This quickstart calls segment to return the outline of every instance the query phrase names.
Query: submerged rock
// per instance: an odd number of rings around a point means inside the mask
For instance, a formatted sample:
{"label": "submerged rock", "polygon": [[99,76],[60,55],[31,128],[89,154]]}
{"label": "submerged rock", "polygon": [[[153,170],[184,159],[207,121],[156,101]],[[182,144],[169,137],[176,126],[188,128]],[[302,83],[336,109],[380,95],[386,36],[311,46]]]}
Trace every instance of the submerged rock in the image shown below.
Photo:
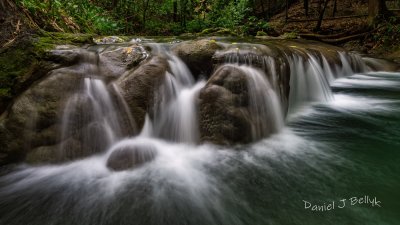
{"label": "submerged rock", "polygon": [[157,152],[155,146],[148,144],[137,144],[135,145],[125,145],[114,149],[107,160],[106,166],[110,169],[116,171],[120,171],[135,168],[140,166],[152,160],[156,157]]}

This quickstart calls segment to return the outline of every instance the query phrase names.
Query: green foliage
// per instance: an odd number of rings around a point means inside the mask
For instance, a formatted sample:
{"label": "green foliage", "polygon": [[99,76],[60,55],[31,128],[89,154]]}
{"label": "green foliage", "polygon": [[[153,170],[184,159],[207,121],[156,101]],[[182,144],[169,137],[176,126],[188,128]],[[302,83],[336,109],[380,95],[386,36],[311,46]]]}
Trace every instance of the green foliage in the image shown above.
{"label": "green foliage", "polygon": [[293,31],[292,32],[286,33],[283,34],[283,38],[286,39],[296,39],[298,35],[297,32]]}
{"label": "green foliage", "polygon": [[387,23],[386,26],[386,35],[399,35],[400,33],[400,19],[394,16],[393,16],[389,18]]}
{"label": "green foliage", "polygon": [[215,5],[216,6],[210,14],[209,21],[212,27],[222,27],[231,29],[235,29],[236,27],[244,22],[244,18],[248,16],[251,11],[248,0],[244,0],[230,1],[227,5],[221,4],[220,0],[215,0],[217,1]]}
{"label": "green foliage", "polygon": [[45,1],[41,0],[17,0],[17,3],[28,10],[32,14],[39,26],[51,31],[80,32],[98,33],[105,34],[117,33],[122,27],[121,22],[113,18],[106,10],[91,3],[85,0],[71,0],[67,1],[63,0],[49,0]]}
{"label": "green foliage", "polygon": [[[18,4],[28,10],[38,25],[48,31],[54,31],[90,33],[96,33],[105,35],[112,34],[125,34],[130,35],[134,33],[138,33],[148,35],[178,35],[182,33],[197,33],[207,28],[226,28],[235,33],[255,35],[257,31],[263,31],[268,33],[269,25],[267,21],[263,18],[258,17],[253,13],[260,9],[255,1],[245,0],[169,0],[162,1],[152,0],[15,0]],[[280,8],[273,6],[271,10],[277,10]],[[282,4],[283,0],[277,0]]]}
{"label": "green foliage", "polygon": [[10,100],[17,95],[33,82],[45,75],[50,67],[47,67],[43,62],[49,58],[48,50],[54,49],[55,45],[68,44],[77,45],[91,43],[93,42],[93,36],[89,34],[76,34],[56,32],[55,33],[47,32],[41,32],[40,35],[34,35],[20,39],[17,44],[13,45],[12,47],[0,49],[0,113]]}
{"label": "green foliage", "polygon": [[247,20],[246,24],[245,22],[242,28],[244,34],[253,35],[257,35],[255,34],[259,31],[267,32],[270,28],[269,23],[264,20],[258,19],[258,18],[254,16],[250,16]]}
{"label": "green foliage", "polygon": [[208,26],[206,22],[204,20],[196,18],[188,22],[186,29],[188,32],[192,33],[196,33],[200,32]]}
{"label": "green foliage", "polygon": [[257,36],[267,36],[267,33],[263,31],[257,31],[256,37]]}
{"label": "green foliage", "polygon": [[381,46],[385,48],[390,48],[400,42],[400,19],[394,16],[390,16],[386,21],[381,21],[380,28],[378,28],[376,32],[374,32],[370,35],[371,41],[375,42],[374,43],[374,47]]}

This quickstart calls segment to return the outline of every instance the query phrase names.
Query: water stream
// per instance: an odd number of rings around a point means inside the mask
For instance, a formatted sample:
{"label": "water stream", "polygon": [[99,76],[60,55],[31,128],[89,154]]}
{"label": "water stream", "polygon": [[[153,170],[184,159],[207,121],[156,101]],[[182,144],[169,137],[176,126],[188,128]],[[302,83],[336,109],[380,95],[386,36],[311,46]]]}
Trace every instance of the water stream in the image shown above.
{"label": "water stream", "polygon": [[[247,88],[249,92],[249,110],[251,114],[253,143],[229,147],[217,146],[200,142],[197,97],[207,81],[196,80],[182,60],[158,44],[152,44],[155,50],[166,57],[170,68],[159,89],[155,90],[154,115],[147,115],[140,134],[128,133],[123,127],[127,111],[126,103],[116,104],[113,98],[123,98],[108,88],[103,80],[88,76],[83,79],[82,90],[70,97],[62,117],[62,138],[73,137],[75,123],[86,124],[89,131],[76,135],[83,140],[83,148],[92,148],[94,154],[74,161],[52,165],[36,165],[21,164],[0,178],[0,225],[69,225],[73,224],[90,225],[148,225],[171,224],[209,225],[326,224],[382,224],[393,225],[399,223],[400,191],[400,73],[370,71],[360,56],[339,52],[340,64],[331,65],[325,57],[311,54],[289,54],[285,55],[290,71],[290,90],[287,115],[279,81],[281,74],[276,72],[279,66],[271,55],[262,58],[241,60],[242,55],[229,56],[224,63],[235,67],[247,74]],[[113,152],[133,150],[141,164],[133,169],[117,171],[106,167]],[[367,196],[380,200],[380,207],[365,203],[352,205],[350,198]],[[305,201],[320,206],[336,203],[336,209],[315,211],[305,208]],[[348,199],[344,208],[338,208],[341,199]],[[61,145],[60,154],[64,156],[68,146]],[[263,65],[256,68],[254,64],[258,59]],[[135,126],[131,120],[129,127]]]}

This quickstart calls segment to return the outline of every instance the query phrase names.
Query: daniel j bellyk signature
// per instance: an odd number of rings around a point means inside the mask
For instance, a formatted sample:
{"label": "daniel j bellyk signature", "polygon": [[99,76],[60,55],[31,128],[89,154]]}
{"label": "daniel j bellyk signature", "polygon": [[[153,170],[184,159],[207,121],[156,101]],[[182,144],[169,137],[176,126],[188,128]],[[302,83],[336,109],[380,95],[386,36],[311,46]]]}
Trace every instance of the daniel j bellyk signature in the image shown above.
{"label": "daniel j bellyk signature", "polygon": [[381,202],[377,200],[377,197],[364,196],[362,197],[354,197],[341,199],[338,201],[334,201],[316,204],[313,204],[313,203],[309,201],[303,200],[304,204],[304,208],[305,210],[316,211],[329,211],[337,209],[342,209],[349,206],[362,205],[368,205],[372,207],[381,207]]}

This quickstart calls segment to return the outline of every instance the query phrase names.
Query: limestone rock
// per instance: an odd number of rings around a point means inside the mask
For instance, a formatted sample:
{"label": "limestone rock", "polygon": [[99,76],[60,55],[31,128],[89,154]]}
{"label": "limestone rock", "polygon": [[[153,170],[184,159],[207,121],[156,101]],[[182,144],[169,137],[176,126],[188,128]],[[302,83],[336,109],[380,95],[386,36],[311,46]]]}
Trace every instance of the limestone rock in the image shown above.
{"label": "limestone rock", "polygon": [[127,103],[132,114],[139,128],[143,127],[146,113],[152,114],[153,101],[154,95],[155,90],[157,90],[162,81],[165,77],[165,74],[168,69],[168,63],[166,59],[161,57],[155,57],[143,64],[135,70],[125,74],[121,78],[116,81],[116,85],[118,86],[121,91],[121,94]]}
{"label": "limestone rock", "polygon": [[213,69],[212,58],[214,53],[218,50],[223,48],[219,45],[213,40],[205,39],[200,40],[191,41],[183,42],[178,44],[172,48],[173,52],[179,56],[186,64],[189,68],[195,77],[202,76],[209,77]]}
{"label": "limestone rock", "polygon": [[239,143],[246,143],[251,141],[251,126],[249,118],[249,113],[247,109],[249,104],[248,99],[249,99],[247,87],[246,74],[241,70],[229,65],[226,65],[219,68],[211,77],[204,88],[201,90],[199,98],[199,107],[200,113],[199,124],[201,137],[202,141],[210,142],[216,144],[227,145]]}

